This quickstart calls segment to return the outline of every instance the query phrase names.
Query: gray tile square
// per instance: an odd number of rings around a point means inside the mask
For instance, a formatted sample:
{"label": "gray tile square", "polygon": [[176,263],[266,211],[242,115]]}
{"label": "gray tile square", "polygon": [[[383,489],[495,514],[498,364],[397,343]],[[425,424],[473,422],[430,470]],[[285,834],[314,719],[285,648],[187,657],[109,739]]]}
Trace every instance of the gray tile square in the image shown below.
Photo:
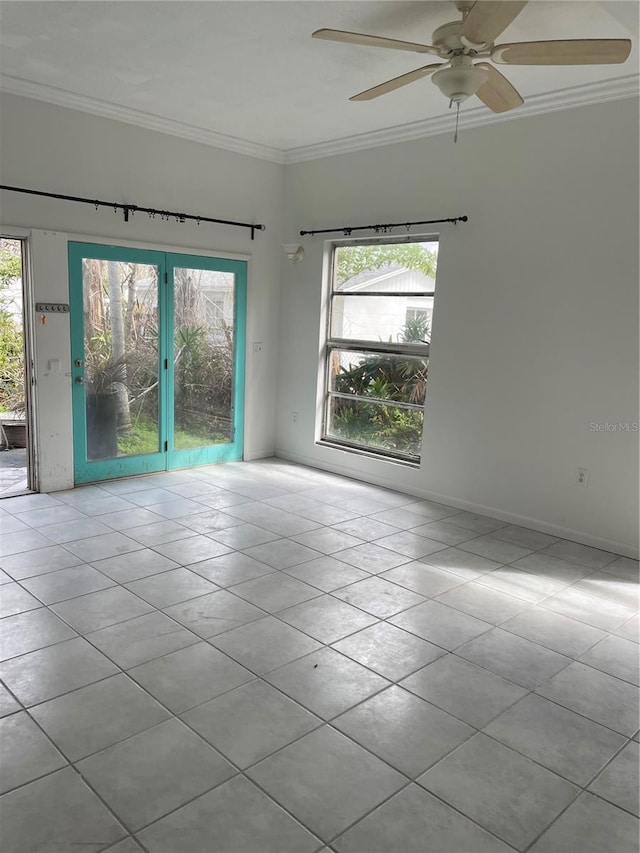
{"label": "gray tile square", "polygon": [[131,511],[137,508],[130,502],[114,495],[110,496],[103,492],[103,497],[89,500],[85,503],[77,504],[82,507],[82,511],[85,515],[92,516],[103,516],[107,514],[113,514],[120,511]]}
{"label": "gray tile square", "polygon": [[2,567],[14,580],[20,580],[64,568],[80,564],[81,560],[61,546],[55,545],[17,554],[2,559]]}
{"label": "gray tile square", "polygon": [[611,563],[616,559],[617,555],[591,547],[577,543],[565,540],[560,540],[544,549],[544,553],[583,565],[593,570],[601,568]]}
{"label": "gray tile square", "polygon": [[319,841],[245,778],[237,777],[184,806],[138,834],[139,839],[150,853],[176,853],[180,851],[217,851],[227,853],[314,853],[319,845]]}
{"label": "gray tile square", "polygon": [[330,727],[322,726],[249,770],[248,775],[290,812],[324,840],[328,840],[345,829],[405,784],[404,777]]}
{"label": "gray tile square", "polygon": [[453,523],[457,525],[473,531],[478,535],[491,533],[508,525],[504,522],[480,514],[463,511],[457,512],[448,519]]}
{"label": "gray tile square", "polygon": [[149,612],[154,608],[127,590],[120,587],[113,587],[108,589],[86,595],[53,605],[51,609],[81,633],[87,633]]}
{"label": "gray tile square", "polygon": [[85,640],[81,638],[75,638],[11,659],[0,664],[0,677],[25,706],[29,706],[40,703],[117,673],[117,667]]}
{"label": "gray tile square", "polygon": [[416,785],[412,784],[394,796],[350,829],[331,845],[339,853],[389,853],[394,850],[403,853],[422,853],[426,851],[460,853],[511,853],[512,849],[460,814]]}
{"label": "gray tile square", "polygon": [[471,582],[459,586],[438,596],[437,601],[493,624],[498,625],[529,607],[529,603],[513,596],[485,587],[479,583]]}
{"label": "gray tile square", "polygon": [[215,534],[215,532],[224,530],[241,525],[242,520],[218,510],[212,509],[202,510],[206,508],[201,505],[199,513],[183,519],[181,523],[200,534]]}
{"label": "gray tile square", "polygon": [[133,838],[129,837],[109,848],[104,853],[143,853],[142,849]]}
{"label": "gray tile square", "polygon": [[638,645],[631,641],[614,635],[610,635],[595,645],[580,658],[581,662],[640,687],[640,658]]}
{"label": "gray tile square", "polygon": [[153,550],[146,548],[137,551],[93,562],[92,565],[103,574],[121,584],[129,582],[177,568],[178,564]]}
{"label": "gray tile square", "polygon": [[73,521],[86,520],[85,509],[81,512],[60,502],[57,506],[26,511],[20,514],[20,521],[36,529],[41,529],[47,525]]}
{"label": "gray tile square", "polygon": [[397,686],[392,686],[360,704],[334,720],[332,725],[395,768],[413,779],[474,734],[474,729],[450,715]]}
{"label": "gray tile square", "polygon": [[214,750],[206,745],[180,721],[171,719],[109,748],[78,763],[78,770],[129,829],[135,831],[179,807],[190,800],[235,775],[237,771]]}
{"label": "gray tile square", "polygon": [[148,506],[154,513],[168,519],[182,519],[196,514],[202,510],[202,505],[195,501],[185,498],[178,497],[174,494],[174,500],[164,501]]}
{"label": "gray tile square", "polygon": [[[0,587],[0,618],[14,615],[36,609],[42,606],[41,601],[36,598],[20,586],[18,583],[10,581]],[[26,585],[25,581],[21,582]]]}
{"label": "gray tile square", "polygon": [[329,592],[357,581],[369,577],[368,573],[344,563],[330,556],[323,556],[318,558],[284,570],[288,574],[325,592]]}
{"label": "gray tile square", "polygon": [[605,599],[609,602],[624,605],[636,611],[640,608],[639,587],[638,582],[633,582],[628,579],[622,579],[607,573],[603,570],[599,570],[581,579],[575,583],[574,588]]}
{"label": "gray tile square", "polygon": [[13,714],[21,710],[21,706],[5,687],[0,682],[0,718]]}
{"label": "gray tile square", "polygon": [[605,632],[597,628],[540,607],[533,607],[504,623],[501,627],[506,630],[572,658],[578,657],[606,636]]}
{"label": "gray tile square", "polygon": [[352,606],[329,595],[324,595],[279,612],[278,618],[325,644],[331,643],[370,625],[374,624],[377,620],[373,617]]}
{"label": "gray tile square", "polygon": [[261,562],[278,569],[284,569],[319,557],[319,552],[288,539],[278,539],[269,543],[244,549],[246,554]]}
{"label": "gray tile square", "polygon": [[45,574],[34,578],[29,578],[22,581],[23,585],[34,595],[39,597],[44,604],[52,604],[111,587],[115,585],[113,580],[88,565],[81,565]]}
{"label": "gray tile square", "polygon": [[30,713],[63,753],[73,762],[153,726],[169,717],[168,712],[125,676],[121,674],[82,688],[32,708]]}
{"label": "gray tile square", "polygon": [[231,553],[186,566],[192,571],[222,587],[229,587],[273,572],[274,568],[239,552],[231,552]]}
{"label": "gray tile square", "polygon": [[450,651],[455,649],[470,640],[488,631],[492,626],[488,623],[453,609],[435,601],[428,601],[389,619],[392,624],[411,632]]}
{"label": "gray tile square", "polygon": [[451,520],[440,520],[438,521],[431,521],[413,529],[413,532],[442,543],[449,546],[454,546],[473,538],[478,535],[474,532],[458,526]]}
{"label": "gray tile square", "polygon": [[624,737],[539,696],[531,694],[506,711],[487,726],[485,733],[582,787],[586,785],[625,743]]}
{"label": "gray tile square", "polygon": [[521,755],[482,734],[477,734],[417,780],[423,786],[517,849],[524,850],[575,797],[579,789]]}
{"label": "gray tile square", "polygon": [[395,507],[382,510],[377,512],[372,515],[373,520],[388,524],[400,530],[408,530],[415,528],[424,524],[428,517],[421,513],[416,513],[412,511],[413,504],[407,506]]}
{"label": "gray tile square", "polygon": [[409,562],[411,558],[384,547],[377,543],[371,542],[338,552],[334,555],[336,559],[372,574],[376,574]]}
{"label": "gray tile square", "polygon": [[252,679],[253,674],[207,643],[202,642],[164,656],[129,670],[129,675],[175,714],[179,714]]}
{"label": "gray tile square", "polygon": [[581,565],[552,555],[543,550],[529,555],[513,563],[514,567],[522,570],[531,572],[543,578],[560,581],[567,585],[591,573],[594,570]]}
{"label": "gray tile square", "polygon": [[363,544],[363,539],[331,528],[322,528],[294,536],[293,539],[301,544],[314,549],[319,552],[326,555],[330,555],[343,550]]}
{"label": "gray tile square", "polygon": [[620,636],[630,640],[636,643],[640,643],[640,620],[638,614],[637,614],[626,622],[616,628],[613,633],[617,636]]}
{"label": "gray tile square", "polygon": [[500,567],[500,563],[472,553],[456,548],[447,548],[447,549],[428,555],[421,560],[427,564],[461,576],[467,580],[473,580],[488,572]]}
{"label": "gray tile square", "polygon": [[50,538],[37,531],[30,529],[3,534],[0,544],[0,557],[3,558],[3,565],[4,567],[6,557],[29,551],[33,549],[43,548],[51,545],[52,541]]}
{"label": "gray tile square", "polygon": [[45,608],[41,608],[12,616],[6,617],[0,621],[0,659],[6,660],[76,636],[76,632]]}
{"label": "gray tile square", "polygon": [[596,797],[584,792],[551,827],[542,836],[530,849],[530,853],[596,853],[607,851],[618,853],[638,853],[638,823],[637,819]]}
{"label": "gray tile square", "polygon": [[640,747],[636,742],[630,741],[589,787],[589,790],[619,807],[640,816],[639,795],[639,781]]}
{"label": "gray tile square", "polygon": [[83,516],[80,520],[68,521],[61,521],[58,523],[52,523],[40,528],[41,533],[45,535],[48,539],[59,544],[66,543],[91,537],[96,537],[100,535],[108,535],[111,529],[98,519],[90,518]]}
{"label": "gray tile square", "polygon": [[237,525],[228,528],[211,531],[210,535],[218,541],[230,548],[237,549],[246,549],[255,546],[261,545],[278,539],[278,535],[274,533],[249,523],[237,523],[240,519],[233,519]]}
{"label": "gray tile square", "polygon": [[386,618],[425,601],[423,596],[379,577],[371,577],[334,592],[334,596],[367,612],[379,618]]}
{"label": "gray tile square", "polygon": [[459,549],[485,557],[499,563],[509,563],[522,558],[531,553],[532,549],[521,546],[495,537],[491,535],[485,535],[474,539],[469,540],[459,545]]}
{"label": "gray tile square", "polygon": [[384,622],[373,625],[332,645],[335,649],[391,681],[397,681],[445,654],[444,650],[390,624]]}
{"label": "gray tile square", "polygon": [[533,689],[550,678],[569,664],[571,659],[538,645],[497,628],[490,632],[469,642],[457,650],[458,655],[528,689]]}
{"label": "gray tile square", "polygon": [[245,769],[320,725],[322,721],[263,681],[257,679],[201,705],[183,715],[184,720],[203,737],[241,769]]}
{"label": "gray tile square", "polygon": [[246,600],[268,612],[273,613],[302,602],[321,595],[319,590],[292,577],[282,572],[275,572],[234,586],[233,592]]}
{"label": "gray tile square", "polygon": [[[127,530],[127,535],[131,538],[145,546],[152,547],[165,543],[174,542],[183,539],[189,538],[193,536],[193,531],[185,526],[175,521],[163,520],[161,521],[146,521]],[[155,513],[148,513],[151,515],[158,517]]]}
{"label": "gray tile square", "polygon": [[101,559],[138,550],[142,547],[139,543],[119,532],[112,531],[103,535],[67,542],[65,547],[86,562],[91,562]]}
{"label": "gray tile square", "polygon": [[628,580],[637,584],[640,580],[639,561],[624,557],[618,557],[617,559],[603,567],[602,571],[620,579]]}
{"label": "gray tile square", "polygon": [[207,536],[197,535],[184,539],[154,545],[155,550],[183,566],[189,564],[213,558],[230,552],[233,549]]}
{"label": "gray tile square", "polygon": [[375,540],[391,534],[397,532],[398,528],[394,526],[374,519],[370,517],[355,517],[354,519],[333,524],[334,529],[357,537],[362,540],[369,541]]}
{"label": "gray tile square", "polygon": [[319,649],[320,643],[296,629],[272,617],[266,617],[212,638],[211,643],[255,673],[260,674],[270,671]]}
{"label": "gray tile square", "polygon": [[389,685],[388,681],[376,675],[348,658],[329,648],[324,648],[273,671],[264,677],[268,681],[317,715],[327,720],[345,711]]}
{"label": "gray tile square", "polygon": [[448,654],[416,672],[401,682],[401,686],[477,728],[481,728],[502,711],[526,695],[526,690],[482,668],[476,666],[452,654]]}
{"label": "gray tile square", "polygon": [[124,670],[177,650],[199,642],[200,638],[163,614],[154,611],[101,629],[86,635],[88,640]]}
{"label": "gray tile square", "polygon": [[633,685],[578,662],[574,662],[568,667],[553,678],[540,686],[536,692],[545,697],[629,737],[638,729],[639,693],[638,688]]}
{"label": "gray tile square", "polygon": [[32,720],[25,711],[0,719],[0,794],[64,767],[68,763]]}
{"label": "gray tile square", "polygon": [[170,571],[140,579],[126,584],[127,589],[157,608],[164,608],[174,604],[196,598],[218,590],[217,586],[204,578],[185,568],[179,568]]}
{"label": "gray tile square", "polygon": [[66,768],[12,792],[0,800],[0,821],[2,825],[2,837],[4,850],[14,853],[50,849],[51,839],[55,839],[57,851],[73,851],[77,853],[93,853],[124,837],[126,832],[106,808],[72,768]]}
{"label": "gray tile square", "polygon": [[166,614],[203,638],[207,639],[216,635],[264,617],[265,612],[227,591],[221,590],[200,597],[165,608]]}
{"label": "gray tile square", "polygon": [[63,505],[58,499],[46,494],[32,494],[19,496],[12,498],[10,504],[5,504],[7,511],[16,514],[35,509],[54,507],[59,507]]}
{"label": "gray tile square", "polygon": [[532,603],[539,603],[548,597],[558,592],[566,586],[567,582],[510,566],[504,566],[480,576],[477,580],[478,584]]}
{"label": "gray tile square", "polygon": [[531,551],[536,551],[547,547],[560,540],[556,537],[516,525],[508,525],[497,530],[492,534],[496,539],[500,539],[526,548]]}
{"label": "gray tile square", "polygon": [[418,559],[445,549],[446,545],[443,543],[431,540],[421,535],[408,530],[404,530],[390,535],[377,540],[378,545],[406,556],[412,559]]}
{"label": "gray tile square", "polygon": [[413,561],[384,572],[380,577],[418,593],[426,597],[435,597],[466,582],[463,577],[431,566],[419,561]]}

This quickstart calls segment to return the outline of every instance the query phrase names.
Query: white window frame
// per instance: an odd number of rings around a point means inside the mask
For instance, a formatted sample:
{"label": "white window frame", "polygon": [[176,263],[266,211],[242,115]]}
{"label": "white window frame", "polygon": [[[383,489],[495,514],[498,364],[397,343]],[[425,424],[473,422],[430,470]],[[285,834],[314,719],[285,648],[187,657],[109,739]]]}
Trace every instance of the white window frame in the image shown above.
{"label": "white window frame", "polygon": [[[336,250],[342,247],[351,247],[367,245],[392,245],[415,242],[420,243],[430,242],[439,243],[439,235],[413,235],[408,238],[383,238],[340,240],[330,241],[325,307],[325,333],[321,357],[322,391],[319,444],[338,448],[378,459],[405,463],[417,467],[421,459],[423,435],[419,454],[411,454],[364,444],[328,434],[330,403],[332,398],[342,398],[370,403],[378,403],[408,410],[424,411],[424,405],[372,397],[341,393],[331,390],[331,356],[334,351],[354,351],[374,354],[415,356],[429,360],[431,342],[377,342],[332,336],[332,309],[334,296],[390,298],[401,297],[412,299],[435,296],[435,286],[429,290],[378,294],[367,292],[358,293],[341,291],[335,288]],[[410,310],[421,310],[414,307]]]}

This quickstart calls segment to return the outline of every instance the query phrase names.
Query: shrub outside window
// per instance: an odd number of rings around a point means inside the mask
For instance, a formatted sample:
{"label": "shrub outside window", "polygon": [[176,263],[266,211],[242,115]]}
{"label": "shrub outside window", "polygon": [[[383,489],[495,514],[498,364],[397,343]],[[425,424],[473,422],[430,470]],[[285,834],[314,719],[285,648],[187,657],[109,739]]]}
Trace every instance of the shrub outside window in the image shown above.
{"label": "shrub outside window", "polygon": [[418,462],[421,452],[438,247],[437,239],[423,240],[367,241],[334,245],[328,316],[325,368],[326,381],[322,441],[375,453],[382,456]]}

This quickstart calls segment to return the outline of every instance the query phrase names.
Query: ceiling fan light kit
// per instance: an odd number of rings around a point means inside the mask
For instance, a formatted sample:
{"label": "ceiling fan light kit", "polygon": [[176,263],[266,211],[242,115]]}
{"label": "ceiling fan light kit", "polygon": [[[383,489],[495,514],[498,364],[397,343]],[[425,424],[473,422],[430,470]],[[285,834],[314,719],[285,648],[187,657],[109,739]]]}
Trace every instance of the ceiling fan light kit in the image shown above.
{"label": "ceiling fan light kit", "polygon": [[456,0],[455,4],[463,19],[439,26],[434,32],[431,45],[339,30],[323,29],[313,32],[312,37],[342,43],[407,51],[421,54],[430,53],[440,57],[445,62],[423,66],[351,97],[350,101],[364,101],[373,99],[428,76],[451,103],[460,104],[475,95],[492,111],[498,113],[509,111],[525,102],[506,77],[491,64],[545,66],[615,64],[625,62],[631,52],[631,41],[627,39],[599,39],[549,40],[495,45],[495,40],[513,21],[526,5],[527,0]]}

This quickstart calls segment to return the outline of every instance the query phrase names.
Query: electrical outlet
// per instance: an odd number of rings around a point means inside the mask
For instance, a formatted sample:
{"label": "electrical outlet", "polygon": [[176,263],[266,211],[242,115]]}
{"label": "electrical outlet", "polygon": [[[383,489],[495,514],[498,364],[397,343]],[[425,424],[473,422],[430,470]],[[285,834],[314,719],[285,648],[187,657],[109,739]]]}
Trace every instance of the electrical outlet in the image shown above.
{"label": "electrical outlet", "polygon": [[292,414],[292,423],[294,424],[298,424],[298,413],[297,411],[293,411]]}
{"label": "electrical outlet", "polygon": [[263,346],[262,342],[254,342],[253,345],[253,350],[254,354],[258,354],[262,353],[262,350]]}
{"label": "electrical outlet", "polygon": [[586,487],[588,480],[588,469],[579,467],[575,469],[574,483],[579,486]]}

